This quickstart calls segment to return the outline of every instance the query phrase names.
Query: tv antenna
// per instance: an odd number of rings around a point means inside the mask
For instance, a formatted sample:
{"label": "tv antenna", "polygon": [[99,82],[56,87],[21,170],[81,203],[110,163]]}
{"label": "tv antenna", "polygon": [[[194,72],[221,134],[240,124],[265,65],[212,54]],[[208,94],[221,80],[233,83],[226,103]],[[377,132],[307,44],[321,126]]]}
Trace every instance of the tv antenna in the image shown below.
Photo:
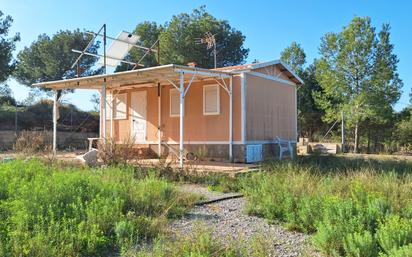
{"label": "tv antenna", "polygon": [[214,67],[216,70],[217,66],[217,61],[216,57],[217,53],[216,48],[216,40],[215,35],[217,34],[213,34],[210,32],[206,32],[203,38],[195,38],[195,43],[198,44],[206,44],[208,50],[212,49],[213,47],[214,63]]}

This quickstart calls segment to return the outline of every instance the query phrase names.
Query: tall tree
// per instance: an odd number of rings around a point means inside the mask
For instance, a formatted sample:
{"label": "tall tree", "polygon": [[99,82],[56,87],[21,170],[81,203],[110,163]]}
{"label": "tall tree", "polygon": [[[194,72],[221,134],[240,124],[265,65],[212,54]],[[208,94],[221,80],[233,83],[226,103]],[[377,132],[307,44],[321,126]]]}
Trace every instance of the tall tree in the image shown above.
{"label": "tall tree", "polygon": [[3,12],[0,11],[0,84],[7,80],[11,74],[13,70],[15,65],[13,61],[13,57],[12,54],[15,49],[15,45],[20,39],[19,33],[13,36],[9,37],[10,28],[13,21],[12,17],[8,15],[4,16]]}
{"label": "tall tree", "polygon": [[292,42],[290,46],[284,49],[281,53],[281,61],[285,62],[294,72],[298,74],[298,75],[302,73],[304,69],[303,66],[306,62],[306,55],[303,48],[298,43],[294,42]]}
{"label": "tall tree", "polygon": [[[139,36],[139,45],[150,48],[151,47],[157,47],[154,45],[159,38],[160,34],[163,29],[162,26],[159,26],[154,22],[145,21],[137,25],[133,33]],[[133,48],[130,51],[128,55],[125,59],[130,61],[139,62],[146,67],[151,67],[157,65],[157,56],[152,53],[148,54],[147,55],[145,50]],[[116,71],[120,71],[129,70],[133,67],[131,64],[121,63],[116,69]]]}
{"label": "tall tree", "polygon": [[284,49],[281,53],[281,61],[285,63],[304,81],[304,85],[298,89],[297,93],[298,101],[298,125],[299,135],[305,137],[313,138],[314,134],[322,129],[323,123],[321,119],[323,112],[317,106],[314,101],[313,94],[321,91],[321,88],[315,77],[315,73],[316,67],[312,64],[305,69],[304,66],[306,62],[306,55],[303,48],[297,42],[292,42],[290,46]]}
{"label": "tall tree", "polygon": [[355,17],[340,33],[328,33],[321,40],[320,53],[321,57],[316,63],[316,77],[322,88],[323,94],[316,98],[317,102],[325,111],[325,120],[330,121],[339,119],[341,111],[346,112],[347,122],[353,129],[354,141],[354,152],[358,152],[360,135],[360,124],[366,120],[382,118],[384,112],[398,100],[402,82],[396,72],[398,60],[389,41],[389,25],[384,25],[378,37],[369,17]]}
{"label": "tall tree", "polygon": [[[200,67],[207,68],[214,68],[214,61],[212,49],[207,49],[205,45],[200,45],[195,43],[195,38],[202,38],[206,32],[210,32],[215,35],[217,46],[217,66],[219,67],[244,63],[250,50],[243,46],[245,37],[241,32],[231,27],[227,20],[219,20],[207,12],[203,6],[190,13],[183,13],[173,16],[171,20],[162,26],[160,26],[153,22],[146,22],[138,24],[134,32],[140,36],[140,43],[149,48],[159,37],[160,43],[160,64],[167,64],[172,63],[185,65],[190,62],[196,62]],[[137,50],[133,50],[128,58],[134,61],[138,61],[142,55],[142,51]],[[153,56],[144,61],[145,66],[152,66],[157,64],[155,57]],[[120,69],[125,69],[124,64]]]}
{"label": "tall tree", "polygon": [[[14,76],[18,82],[30,87],[34,83],[53,80],[59,80],[69,78],[77,77],[77,69],[71,69],[71,66],[77,58],[78,54],[72,52],[71,49],[82,49],[86,47],[92,36],[77,29],[73,31],[59,31],[51,37],[44,34],[40,35],[36,41],[32,43],[30,47],[26,47],[18,54],[16,70]],[[83,56],[80,62],[80,68],[82,75],[91,75],[101,72],[93,69],[97,58],[89,56]],[[100,42],[96,42],[87,50],[92,53],[96,53]]]}

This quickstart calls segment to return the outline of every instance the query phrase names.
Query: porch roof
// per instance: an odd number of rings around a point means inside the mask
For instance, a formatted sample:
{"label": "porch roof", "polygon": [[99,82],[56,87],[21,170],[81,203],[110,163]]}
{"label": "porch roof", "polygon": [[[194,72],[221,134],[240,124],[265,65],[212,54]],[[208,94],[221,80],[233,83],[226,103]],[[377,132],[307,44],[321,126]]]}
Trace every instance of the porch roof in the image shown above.
{"label": "porch roof", "polygon": [[107,89],[124,89],[130,87],[154,86],[153,83],[170,84],[171,81],[177,84],[180,78],[180,73],[184,73],[185,80],[191,80],[194,74],[196,76],[196,80],[210,78],[228,78],[234,73],[226,71],[213,70],[195,67],[172,64],[146,68],[103,75],[98,75],[54,81],[42,82],[33,84],[33,86],[47,88],[56,90],[67,89],[101,89],[104,82],[106,82]]}

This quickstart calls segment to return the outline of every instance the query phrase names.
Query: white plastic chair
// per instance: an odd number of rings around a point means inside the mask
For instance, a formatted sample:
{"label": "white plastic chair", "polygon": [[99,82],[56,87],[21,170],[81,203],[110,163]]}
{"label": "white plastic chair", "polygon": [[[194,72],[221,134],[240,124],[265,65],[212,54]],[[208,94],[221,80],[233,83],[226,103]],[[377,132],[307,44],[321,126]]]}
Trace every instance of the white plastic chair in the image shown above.
{"label": "white plastic chair", "polygon": [[292,143],[290,140],[282,139],[278,137],[276,137],[275,142],[276,143],[279,145],[279,160],[282,160],[283,156],[284,153],[288,152],[291,159],[293,160],[294,158],[293,152]]}

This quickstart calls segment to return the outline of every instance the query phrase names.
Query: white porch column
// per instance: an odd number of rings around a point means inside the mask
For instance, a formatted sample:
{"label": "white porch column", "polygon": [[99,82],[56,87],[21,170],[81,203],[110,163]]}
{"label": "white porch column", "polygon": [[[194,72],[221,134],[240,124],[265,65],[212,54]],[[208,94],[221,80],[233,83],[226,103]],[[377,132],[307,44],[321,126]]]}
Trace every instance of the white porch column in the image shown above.
{"label": "white porch column", "polygon": [[158,120],[158,155],[160,159],[162,155],[161,140],[162,142],[161,119],[161,86],[159,82],[158,85]]}
{"label": "white porch column", "polygon": [[101,100],[102,108],[102,133],[104,145],[106,142],[106,107],[107,103],[106,102],[106,83],[104,80],[102,87],[102,102]]}
{"label": "white porch column", "polygon": [[53,109],[53,155],[55,156],[57,153],[57,107],[58,109],[57,104],[58,98],[57,100],[58,95],[57,90],[54,90],[54,94]]}
{"label": "white porch column", "polygon": [[233,91],[232,76],[230,77],[229,90],[229,159],[232,163],[233,159]]}
{"label": "white porch column", "polygon": [[113,122],[113,118],[114,112],[113,114],[114,107],[113,109],[114,104],[114,100],[113,91],[110,91],[110,138],[112,141],[113,137],[113,128],[114,124]]}
{"label": "white porch column", "polygon": [[179,165],[182,170],[183,168],[183,163],[184,147],[184,143],[183,145],[184,139],[184,96],[185,92],[184,85],[184,74],[182,71],[180,74],[180,120],[180,124],[179,151]]}

